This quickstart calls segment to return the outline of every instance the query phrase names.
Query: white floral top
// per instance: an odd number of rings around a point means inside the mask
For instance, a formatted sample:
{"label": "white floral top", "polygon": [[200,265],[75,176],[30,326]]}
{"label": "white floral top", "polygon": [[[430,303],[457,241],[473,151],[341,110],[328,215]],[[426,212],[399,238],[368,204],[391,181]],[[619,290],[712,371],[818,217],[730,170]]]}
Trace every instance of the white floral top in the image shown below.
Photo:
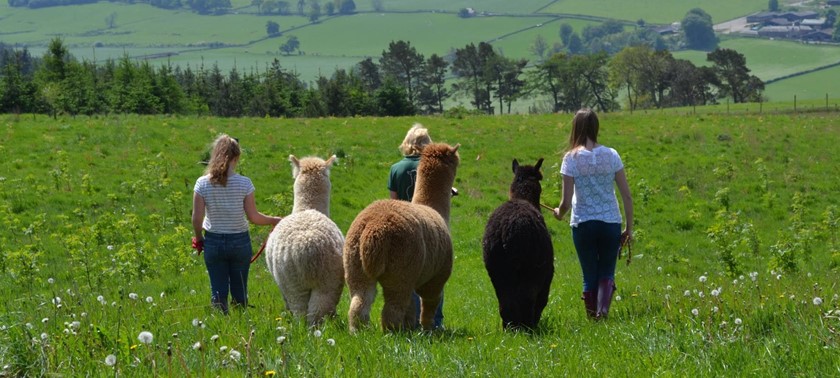
{"label": "white floral top", "polygon": [[572,200],[570,223],[573,226],[589,220],[597,220],[609,223],[621,223],[622,219],[614,189],[615,174],[623,168],[623,164],[619,155],[616,150],[603,146],[599,146],[590,151],[584,148],[580,148],[567,152],[563,159],[561,167],[561,174],[574,178],[574,194]]}

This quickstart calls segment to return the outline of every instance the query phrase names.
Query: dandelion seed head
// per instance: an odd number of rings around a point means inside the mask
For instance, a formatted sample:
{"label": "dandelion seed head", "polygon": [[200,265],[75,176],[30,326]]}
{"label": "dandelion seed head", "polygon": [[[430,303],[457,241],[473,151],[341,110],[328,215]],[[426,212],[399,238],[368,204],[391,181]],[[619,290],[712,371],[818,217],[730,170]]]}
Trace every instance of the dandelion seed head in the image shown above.
{"label": "dandelion seed head", "polygon": [[734,322],[736,325],[740,325],[742,324],[742,320],[740,318],[736,318],[734,321]]}
{"label": "dandelion seed head", "polygon": [[782,276],[781,274],[777,275],[776,274],[776,279],[779,280],[781,280]]}
{"label": "dandelion seed head", "polygon": [[663,267],[659,266],[658,265],[657,270],[660,274],[662,272],[662,268]]}
{"label": "dandelion seed head", "polygon": [[109,354],[105,359],[105,364],[108,366],[114,366],[116,363],[116,356],[112,354]]}
{"label": "dandelion seed head", "polygon": [[715,290],[712,290],[711,295],[714,297],[718,297],[720,293],[721,292],[717,289],[713,289]]}
{"label": "dandelion seed head", "polygon": [[703,275],[702,274],[699,278],[699,282],[704,283],[707,281],[707,277]]}
{"label": "dandelion seed head", "polygon": [[51,277],[49,278],[48,278],[47,282],[50,284],[54,284],[55,282],[55,280]]}
{"label": "dandelion seed head", "polygon": [[694,316],[698,316],[699,314],[699,310],[696,308],[695,308],[691,310],[691,312]]}
{"label": "dandelion seed head", "polygon": [[719,308],[716,306],[713,306],[712,310],[715,314],[716,313],[719,311]]}
{"label": "dandelion seed head", "polygon": [[316,331],[312,331],[314,332],[312,333],[314,337],[319,338],[322,336],[322,332],[319,330],[314,330]]}
{"label": "dandelion seed head", "polygon": [[224,352],[228,350],[228,347],[226,346],[221,346],[219,350],[221,351],[219,352]]}
{"label": "dandelion seed head", "polygon": [[210,340],[214,342],[218,340],[219,339],[219,335],[217,334],[215,334],[211,336]]}
{"label": "dandelion seed head", "polygon": [[28,329],[32,329],[33,327],[34,326],[30,323],[26,323],[25,326]]}
{"label": "dandelion seed head", "polygon": [[684,296],[687,297],[688,297],[692,294],[691,293],[689,290],[685,290],[684,292]]}
{"label": "dandelion seed head", "polygon": [[329,346],[334,346],[335,344],[335,340],[331,338],[329,339],[326,340],[326,341]]}
{"label": "dandelion seed head", "polygon": [[70,323],[69,326],[71,329],[75,330],[80,328],[80,322],[78,321],[74,321]]}
{"label": "dandelion seed head", "polygon": [[756,271],[749,273],[750,280],[751,279],[754,283],[757,280],[758,272],[754,272]]}
{"label": "dandelion seed head", "polygon": [[700,291],[699,293],[698,291],[698,295],[700,298],[704,298],[705,295],[704,292]]}
{"label": "dandelion seed head", "polygon": [[790,300],[795,300],[795,295],[793,294],[792,293],[789,297]]}
{"label": "dandelion seed head", "polygon": [[52,303],[55,305],[57,305],[61,304],[61,298],[56,296],[56,297],[52,299]]}
{"label": "dandelion seed head", "polygon": [[105,248],[107,248],[107,250],[111,251],[115,248],[114,247],[113,245],[109,245]]}
{"label": "dandelion seed head", "polygon": [[200,341],[193,344],[192,349],[197,350],[201,350],[202,346]]}
{"label": "dandelion seed head", "polygon": [[285,336],[279,336],[276,338],[276,342],[279,344],[283,344],[285,342],[286,338]]}
{"label": "dandelion seed head", "polygon": [[153,339],[153,334],[147,331],[143,331],[139,333],[138,338],[139,341],[145,344],[149,344],[152,343]]}
{"label": "dandelion seed head", "polygon": [[151,296],[147,296],[145,300],[146,300],[147,303],[153,303],[154,301],[154,300]]}
{"label": "dandelion seed head", "polygon": [[190,291],[191,296],[192,295],[196,295],[196,291],[194,289]]}
{"label": "dandelion seed head", "polygon": [[160,294],[160,298],[164,298],[165,296],[165,292],[161,292]]}
{"label": "dandelion seed head", "polygon": [[97,301],[103,305],[106,305],[107,303],[107,302],[102,295],[100,295],[96,297]]}
{"label": "dandelion seed head", "polygon": [[239,351],[232,349],[230,351],[230,358],[235,361],[237,361],[240,359],[241,355],[241,354]]}
{"label": "dandelion seed head", "polygon": [[812,303],[813,301],[813,304],[818,306],[822,304],[823,302],[823,300],[819,297],[814,297]]}
{"label": "dandelion seed head", "polygon": [[138,294],[134,293],[129,293],[129,298],[133,300],[137,300],[138,298]]}
{"label": "dandelion seed head", "polygon": [[194,318],[192,321],[192,325],[195,327],[198,327],[201,323],[201,322],[198,318]]}
{"label": "dandelion seed head", "polygon": [[46,340],[48,338],[48,334],[46,333],[41,333],[40,336],[41,340]]}
{"label": "dandelion seed head", "polygon": [[622,299],[620,295],[617,295],[615,298],[616,301],[621,301],[621,299]]}
{"label": "dandelion seed head", "polygon": [[49,318],[44,318],[40,321],[43,323],[47,323],[49,320]]}

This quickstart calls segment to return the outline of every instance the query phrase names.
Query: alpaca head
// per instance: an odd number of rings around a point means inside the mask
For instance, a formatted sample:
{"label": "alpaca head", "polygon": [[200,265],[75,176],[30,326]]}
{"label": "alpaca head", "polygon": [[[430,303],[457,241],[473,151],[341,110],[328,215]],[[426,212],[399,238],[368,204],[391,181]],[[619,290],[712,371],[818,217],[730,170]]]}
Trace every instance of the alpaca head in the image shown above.
{"label": "alpaca head", "polygon": [[429,206],[437,210],[448,223],[449,211],[453,185],[457,168],[460,162],[458,151],[460,144],[453,146],[441,143],[428,144],[423,150],[418,168],[418,175],[412,202]]}
{"label": "alpaca head", "polygon": [[294,204],[293,213],[310,209],[315,209],[329,216],[329,202],[331,186],[329,174],[332,166],[336,159],[335,154],[326,161],[316,157],[306,157],[299,160],[294,155],[290,155],[289,160],[291,163],[293,176],[295,180],[294,185]]}
{"label": "alpaca head", "polygon": [[538,209],[540,205],[541,186],[540,181],[543,177],[540,171],[541,165],[544,159],[540,158],[534,166],[521,166],[516,159],[513,160],[512,167],[514,178],[509,191],[509,197],[512,199],[520,199],[525,200],[532,204]]}

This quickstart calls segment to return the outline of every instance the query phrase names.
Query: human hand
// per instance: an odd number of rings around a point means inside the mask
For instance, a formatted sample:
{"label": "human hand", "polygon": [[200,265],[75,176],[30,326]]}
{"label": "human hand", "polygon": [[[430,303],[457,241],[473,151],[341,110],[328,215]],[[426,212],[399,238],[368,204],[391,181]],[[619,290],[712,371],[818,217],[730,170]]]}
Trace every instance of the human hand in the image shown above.
{"label": "human hand", "polygon": [[560,209],[559,207],[557,208],[553,208],[552,211],[553,214],[556,219],[562,221],[563,215],[560,214]]}
{"label": "human hand", "polygon": [[629,244],[631,244],[633,239],[632,232],[633,231],[626,230],[621,234],[620,239],[620,245],[623,246]]}
{"label": "human hand", "polygon": [[200,255],[203,250],[204,243],[204,239],[200,240],[195,237],[192,238],[192,243],[191,247],[196,250],[197,250],[197,254]]}

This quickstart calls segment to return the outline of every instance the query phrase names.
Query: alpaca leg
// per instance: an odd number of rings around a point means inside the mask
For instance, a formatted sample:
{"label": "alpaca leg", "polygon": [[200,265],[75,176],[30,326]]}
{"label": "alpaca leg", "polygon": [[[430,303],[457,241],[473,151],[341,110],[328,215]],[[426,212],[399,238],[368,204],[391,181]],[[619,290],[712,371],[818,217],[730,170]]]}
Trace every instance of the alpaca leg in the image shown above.
{"label": "alpaca leg", "polygon": [[534,323],[536,327],[541,317],[543,311],[547,305],[550,291],[550,287],[551,281],[553,277],[553,271],[552,274],[548,274],[544,280],[538,284],[538,291],[536,296],[534,312]]}
{"label": "alpaca leg", "polygon": [[348,281],[348,287],[351,297],[348,315],[348,322],[351,334],[356,332],[360,326],[367,325],[370,321],[370,314],[371,308],[376,296],[376,281],[359,284],[359,283],[352,284]]}
{"label": "alpaca leg", "polygon": [[307,323],[310,325],[318,325],[327,317],[331,317],[335,315],[336,311],[336,307],[340,299],[342,286],[337,287],[323,288],[317,288],[313,290],[309,299],[307,317]]}
{"label": "alpaca leg", "polygon": [[417,288],[417,293],[421,299],[420,303],[421,307],[420,316],[420,323],[425,331],[435,329],[434,318],[442,300],[443,292],[443,283],[428,283],[425,285]]}
{"label": "alpaca leg", "polygon": [[411,288],[383,288],[384,303],[382,311],[381,324],[384,331],[397,331],[402,330],[408,327],[404,322],[408,318],[407,313],[411,306]]}
{"label": "alpaca leg", "polygon": [[307,310],[311,294],[310,290],[298,288],[293,289],[287,288],[287,290],[283,292],[285,301],[287,305],[287,309],[296,317],[303,317],[307,316]]}
{"label": "alpaca leg", "polygon": [[514,329],[518,328],[523,324],[522,320],[520,304],[518,298],[519,294],[516,289],[508,288],[500,288],[496,290],[499,303],[499,311],[504,329]]}

